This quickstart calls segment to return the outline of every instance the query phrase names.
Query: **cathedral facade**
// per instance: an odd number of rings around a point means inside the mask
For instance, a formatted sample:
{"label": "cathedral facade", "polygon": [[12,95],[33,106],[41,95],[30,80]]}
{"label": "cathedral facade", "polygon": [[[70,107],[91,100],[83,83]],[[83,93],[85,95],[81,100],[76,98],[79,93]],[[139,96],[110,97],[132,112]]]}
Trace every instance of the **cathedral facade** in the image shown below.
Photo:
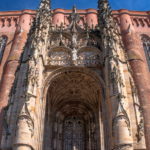
{"label": "cathedral facade", "polygon": [[98,0],[98,10],[93,9],[77,10],[75,6],[71,10],[59,9],[51,10],[51,2],[48,0],[42,0],[37,11],[29,10],[4,12],[0,12],[0,150],[150,150],[150,49],[150,11],[144,12],[123,10],[111,10],[108,0]]}

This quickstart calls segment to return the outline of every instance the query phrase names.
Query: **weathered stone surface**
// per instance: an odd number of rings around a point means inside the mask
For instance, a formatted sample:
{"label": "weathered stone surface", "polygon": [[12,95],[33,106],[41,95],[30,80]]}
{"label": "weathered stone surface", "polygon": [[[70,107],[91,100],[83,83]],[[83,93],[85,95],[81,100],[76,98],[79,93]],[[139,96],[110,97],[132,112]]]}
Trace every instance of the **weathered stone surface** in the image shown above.
{"label": "weathered stone surface", "polygon": [[[86,150],[84,149],[103,150],[133,150],[150,149],[150,120],[149,116],[150,112],[150,83],[149,72],[147,62],[147,57],[142,44],[146,40],[139,36],[143,36],[149,41],[150,31],[148,12],[138,12],[125,10],[111,11],[107,0],[103,0],[99,1],[99,10],[90,9],[84,10],[78,10],[74,7],[70,10],[59,9],[51,10],[49,0],[42,0],[37,12],[29,10],[10,12],[0,12],[0,50],[4,49],[0,63],[0,123],[1,149],[6,150],[10,149],[17,150],[50,150],[54,149],[61,150]],[[5,34],[8,40],[3,44],[1,39]],[[147,40],[146,44],[150,43]]]}

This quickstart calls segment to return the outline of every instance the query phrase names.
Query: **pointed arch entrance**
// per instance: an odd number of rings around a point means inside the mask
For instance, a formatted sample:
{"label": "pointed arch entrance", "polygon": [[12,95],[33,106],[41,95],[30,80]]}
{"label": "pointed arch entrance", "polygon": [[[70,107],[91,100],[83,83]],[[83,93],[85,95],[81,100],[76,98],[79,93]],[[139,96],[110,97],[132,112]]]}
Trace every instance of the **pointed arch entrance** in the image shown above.
{"label": "pointed arch entrance", "polygon": [[43,145],[43,150],[98,150],[102,147],[101,143],[103,143],[101,138],[103,133],[102,129],[101,104],[102,99],[101,88],[101,83],[96,74],[92,72],[87,69],[74,69],[70,68],[70,69],[60,71],[56,76],[51,78],[47,84],[48,86],[45,99],[46,99],[46,105],[44,133],[43,140],[44,140]]}

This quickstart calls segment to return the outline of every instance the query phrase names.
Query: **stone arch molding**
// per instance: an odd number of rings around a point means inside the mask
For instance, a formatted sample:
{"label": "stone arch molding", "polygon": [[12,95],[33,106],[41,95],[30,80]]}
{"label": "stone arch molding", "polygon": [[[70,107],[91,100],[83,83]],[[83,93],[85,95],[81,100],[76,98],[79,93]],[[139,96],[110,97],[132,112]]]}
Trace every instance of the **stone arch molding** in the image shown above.
{"label": "stone arch molding", "polygon": [[105,89],[105,83],[103,79],[95,72],[89,69],[81,67],[65,67],[57,69],[48,75],[45,80],[44,83],[42,90],[43,95],[42,93],[41,98],[43,100],[46,98],[46,94],[50,85],[53,80],[59,76],[60,76],[65,73],[68,72],[77,72],[87,75],[95,80],[95,84],[96,82],[99,86],[100,84],[100,89],[103,90],[101,89]]}
{"label": "stone arch molding", "polygon": [[[64,124],[66,118],[76,118],[83,121],[86,126],[86,130],[89,130],[84,137],[88,137],[85,143],[89,146],[89,141],[92,140],[91,148],[96,150],[103,146],[97,141],[102,140],[99,135],[100,131],[98,130],[102,129],[101,124],[100,126],[101,115],[99,115],[102,110],[100,110],[100,106],[103,100],[102,89],[106,87],[103,81],[95,72],[90,70],[91,69],[81,68],[68,67],[64,68],[58,69],[48,75],[47,79],[45,80],[44,87],[42,90],[43,94],[41,98],[43,105],[43,110],[45,110],[45,119],[41,121],[44,122],[43,131],[43,138],[44,143],[42,148],[45,150],[47,148],[44,146],[48,144],[53,146],[52,148],[60,150],[62,149],[57,145],[63,145],[64,136],[62,131]],[[57,137],[60,136],[61,140]],[[48,131],[50,133],[47,135]],[[61,141],[60,143],[57,141]],[[53,139],[50,138],[53,137]]]}

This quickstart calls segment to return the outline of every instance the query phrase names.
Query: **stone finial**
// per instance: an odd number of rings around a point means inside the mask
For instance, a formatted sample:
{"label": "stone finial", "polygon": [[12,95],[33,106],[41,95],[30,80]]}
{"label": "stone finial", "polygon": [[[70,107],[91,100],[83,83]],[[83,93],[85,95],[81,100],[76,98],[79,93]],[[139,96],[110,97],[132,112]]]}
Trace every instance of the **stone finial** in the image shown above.
{"label": "stone finial", "polygon": [[72,9],[72,12],[75,13],[77,12],[76,6],[74,5]]}
{"label": "stone finial", "polygon": [[103,3],[108,3],[108,0],[98,0],[98,7],[100,10],[100,4]]}
{"label": "stone finial", "polygon": [[50,10],[50,6],[51,4],[50,0],[41,0],[39,7],[39,9],[45,9]]}
{"label": "stone finial", "polygon": [[[103,6],[109,6],[109,7],[105,7],[105,8],[109,8],[110,9],[109,1],[108,0],[98,0],[98,9],[102,9],[103,8]],[[104,5],[102,6],[102,5]],[[102,7],[101,6],[102,6]]]}
{"label": "stone finial", "polygon": [[80,27],[79,28],[78,22],[80,21],[80,17],[78,13],[77,14],[77,10],[75,6],[73,6],[72,11],[72,12],[68,18],[70,23],[70,24],[68,28],[68,30],[69,28],[72,33],[73,33],[77,32]]}
{"label": "stone finial", "polygon": [[77,8],[74,6],[73,5],[71,16],[70,14],[69,19],[70,23],[75,22],[75,23],[79,22],[80,18],[79,14],[77,14]]}
{"label": "stone finial", "polygon": [[[109,6],[109,1],[108,0],[98,0],[98,9],[102,9],[105,8],[106,9],[106,8],[109,8],[107,6]],[[109,7],[110,8],[110,7]]]}
{"label": "stone finial", "polygon": [[51,10],[50,4],[50,0],[41,0],[40,4],[38,8],[36,18],[36,22],[37,26],[43,22],[45,25],[45,21],[48,22],[49,22],[51,15],[50,9]]}
{"label": "stone finial", "polygon": [[111,23],[111,25],[113,21],[112,20],[112,12],[111,8],[109,4],[109,1],[107,0],[99,0],[98,3],[98,22],[100,26],[105,26]]}

